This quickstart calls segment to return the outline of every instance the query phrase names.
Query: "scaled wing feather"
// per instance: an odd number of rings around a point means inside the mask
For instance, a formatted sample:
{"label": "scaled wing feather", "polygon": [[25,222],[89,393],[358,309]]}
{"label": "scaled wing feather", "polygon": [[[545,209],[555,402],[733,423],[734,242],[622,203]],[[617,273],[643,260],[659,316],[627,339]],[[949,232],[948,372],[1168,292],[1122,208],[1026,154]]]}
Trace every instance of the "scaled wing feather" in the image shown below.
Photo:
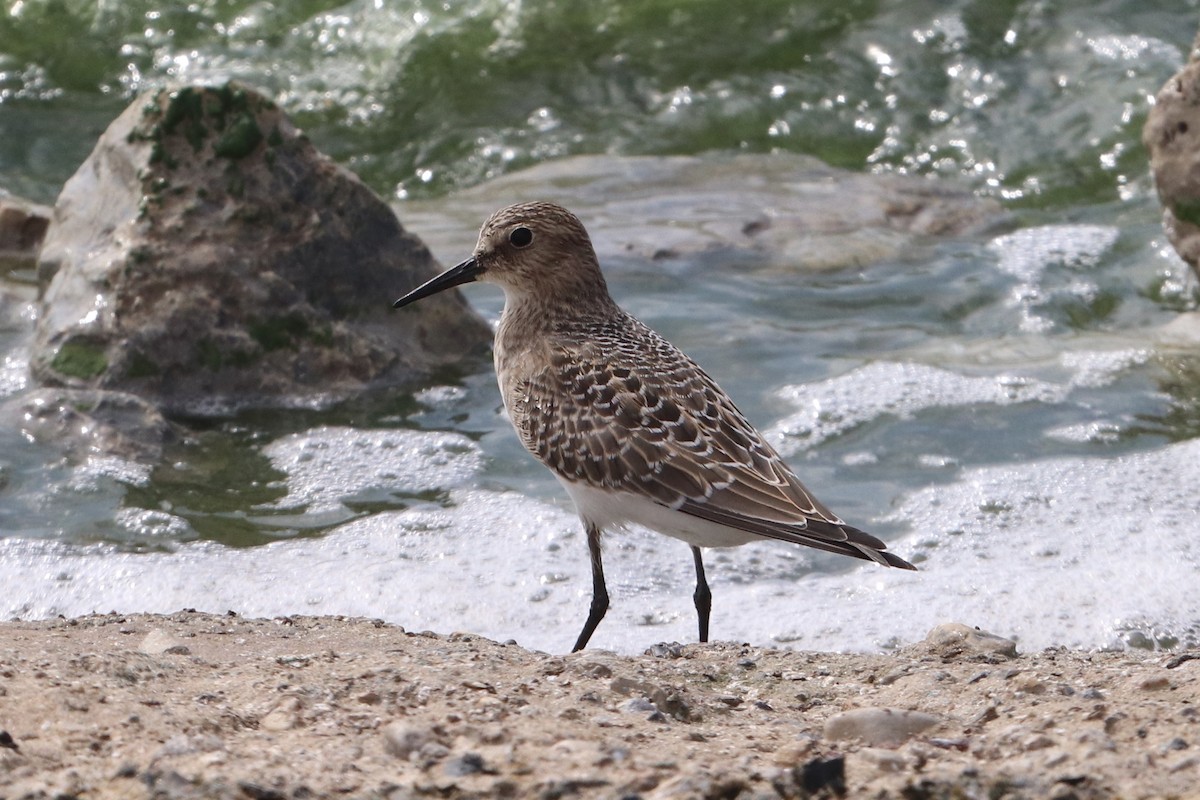
{"label": "scaled wing feather", "polygon": [[518,388],[514,418],[526,447],[549,467],[570,480],[644,496],[672,509],[749,533],[906,568],[912,565],[887,552],[882,541],[846,524],[814,498],[772,448],[750,424],[718,385],[688,357],[632,317],[626,315],[575,335],[562,335],[554,340],[550,367],[525,379]]}

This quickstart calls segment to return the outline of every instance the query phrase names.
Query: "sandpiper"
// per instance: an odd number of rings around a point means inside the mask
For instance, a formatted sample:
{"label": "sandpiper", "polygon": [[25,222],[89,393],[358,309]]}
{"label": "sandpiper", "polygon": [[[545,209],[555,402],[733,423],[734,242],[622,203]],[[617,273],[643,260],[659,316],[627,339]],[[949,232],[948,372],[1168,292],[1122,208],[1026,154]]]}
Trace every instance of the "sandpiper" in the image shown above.
{"label": "sandpiper", "polygon": [[621,309],[612,300],[588,234],[578,217],[558,205],[537,202],[514,205],[496,212],[484,223],[472,256],[394,302],[398,308],[454,286],[477,280],[495,283],[504,291],[505,303],[495,340],[494,359],[500,389],[511,421],[525,447],[554,473],[572,497],[586,532],[594,583],[589,614],[573,650],[584,648],[610,605],[602,566],[601,537],[604,530],[634,522],[690,544],[696,572],[695,604],[701,642],[707,642],[711,601],[700,548],[734,546],[761,539],[776,539],[905,569],[916,569],[870,534],[848,525],[816,499],[707,373],[672,344]]}

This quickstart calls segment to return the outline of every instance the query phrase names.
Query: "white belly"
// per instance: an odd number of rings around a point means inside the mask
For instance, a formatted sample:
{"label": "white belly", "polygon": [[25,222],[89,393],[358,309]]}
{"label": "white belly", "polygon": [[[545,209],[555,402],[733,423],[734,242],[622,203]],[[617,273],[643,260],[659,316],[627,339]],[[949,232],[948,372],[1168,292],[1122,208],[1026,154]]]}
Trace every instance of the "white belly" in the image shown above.
{"label": "white belly", "polygon": [[633,523],[700,547],[727,547],[740,545],[763,538],[756,535],[705,520],[674,510],[643,497],[629,493],[606,491],[578,482],[572,482],[559,478],[571,497],[582,520],[601,529],[611,528]]}

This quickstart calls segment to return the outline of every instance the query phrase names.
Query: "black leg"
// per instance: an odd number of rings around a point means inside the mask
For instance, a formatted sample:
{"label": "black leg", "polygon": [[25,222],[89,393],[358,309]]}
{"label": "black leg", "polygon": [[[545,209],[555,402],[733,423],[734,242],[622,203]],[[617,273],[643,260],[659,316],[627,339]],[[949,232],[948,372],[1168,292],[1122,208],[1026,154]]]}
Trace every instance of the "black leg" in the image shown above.
{"label": "black leg", "polygon": [[604,578],[601,553],[600,529],[587,523],[587,541],[589,550],[593,582],[593,594],[589,614],[584,626],[573,648],[573,652],[581,650],[585,647],[594,631],[604,616],[609,606],[609,599]]}
{"label": "black leg", "polygon": [[695,564],[697,581],[696,587],[693,597],[698,616],[699,628],[699,642],[708,642],[708,634],[712,595],[706,580],[700,547],[692,546],[692,550]]}

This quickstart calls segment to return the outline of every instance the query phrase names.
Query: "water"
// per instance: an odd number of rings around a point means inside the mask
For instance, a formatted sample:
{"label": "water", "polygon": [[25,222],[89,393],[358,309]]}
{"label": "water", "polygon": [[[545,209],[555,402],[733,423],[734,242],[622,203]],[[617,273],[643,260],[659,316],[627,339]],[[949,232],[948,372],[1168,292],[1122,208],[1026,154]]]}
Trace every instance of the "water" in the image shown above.
{"label": "water", "polygon": [[[704,363],[828,505],[922,567],[914,576],[769,543],[708,554],[716,638],[829,649],[882,649],[920,638],[933,624],[954,619],[1018,638],[1023,645],[1172,647],[1200,641],[1200,502],[1196,498],[1199,362],[1182,320],[1196,307],[1195,281],[1166,245],[1139,135],[1150,97],[1183,60],[1199,20],[1197,2],[941,3],[313,3],[79,4],[22,0],[0,15],[0,186],[48,203],[133,92],[169,80],[243,80],[269,90],[323,148],[399,203],[400,216],[449,264],[467,254],[484,214],[505,202],[553,193],[589,223],[617,300]],[[583,536],[557,482],[523,452],[502,416],[489,364],[452,384],[325,411],[248,413],[232,419],[186,421],[192,432],[156,469],[32,442],[14,416],[0,422],[0,615],[33,617],[115,610],[233,609],[245,614],[354,613],[440,631],[469,630],[553,651],[567,649],[586,614],[589,586]],[[788,203],[773,154],[811,155],[856,171],[931,175],[1001,202],[1008,222],[963,236],[906,239],[850,269],[803,271],[803,249],[782,257],[718,247],[652,259],[653,244],[719,239],[723,212]],[[614,606],[592,643],[634,652],[655,641],[694,639],[690,560],[683,544],[634,530],[609,539],[606,562]],[[25,394],[32,290],[16,276],[0,282],[0,403]],[[686,186],[664,161],[630,168],[621,156],[693,155]],[[488,318],[499,314],[499,293],[472,285],[467,296]],[[409,287],[380,287],[382,303]]]}

